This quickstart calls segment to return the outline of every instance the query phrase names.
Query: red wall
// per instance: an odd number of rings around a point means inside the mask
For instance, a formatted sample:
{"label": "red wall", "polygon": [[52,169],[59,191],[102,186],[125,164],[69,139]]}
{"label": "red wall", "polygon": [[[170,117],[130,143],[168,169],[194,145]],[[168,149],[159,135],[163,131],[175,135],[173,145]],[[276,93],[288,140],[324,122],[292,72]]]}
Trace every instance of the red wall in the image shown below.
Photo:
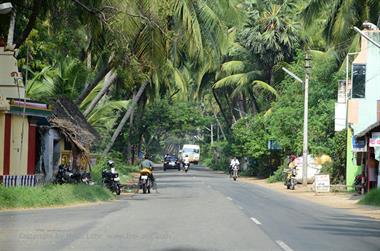
{"label": "red wall", "polygon": [[11,114],[6,114],[5,117],[5,122],[4,141],[4,149],[3,168],[3,175],[9,175],[10,167],[10,147],[11,129]]}
{"label": "red wall", "polygon": [[29,124],[28,146],[28,155],[27,170],[27,174],[30,175],[34,175],[35,173],[36,153],[36,125],[32,124]]}

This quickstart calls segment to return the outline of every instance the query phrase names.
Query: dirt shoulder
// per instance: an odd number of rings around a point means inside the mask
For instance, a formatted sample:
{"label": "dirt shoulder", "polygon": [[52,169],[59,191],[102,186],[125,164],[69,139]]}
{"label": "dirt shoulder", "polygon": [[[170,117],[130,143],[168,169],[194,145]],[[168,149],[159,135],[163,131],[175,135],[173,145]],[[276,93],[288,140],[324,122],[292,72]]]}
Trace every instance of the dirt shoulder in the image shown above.
{"label": "dirt shoulder", "polygon": [[259,185],[272,190],[291,196],[293,196],[316,203],[334,208],[340,209],[344,209],[348,210],[353,214],[369,217],[380,220],[380,207],[370,206],[361,205],[357,204],[362,197],[363,196],[350,193],[339,192],[335,193],[321,193],[317,194],[313,191],[311,185],[304,187],[301,185],[297,186],[295,190],[287,190],[282,182],[272,183],[267,183],[266,179],[249,178],[245,177],[240,177],[239,180],[240,181],[247,183]]}

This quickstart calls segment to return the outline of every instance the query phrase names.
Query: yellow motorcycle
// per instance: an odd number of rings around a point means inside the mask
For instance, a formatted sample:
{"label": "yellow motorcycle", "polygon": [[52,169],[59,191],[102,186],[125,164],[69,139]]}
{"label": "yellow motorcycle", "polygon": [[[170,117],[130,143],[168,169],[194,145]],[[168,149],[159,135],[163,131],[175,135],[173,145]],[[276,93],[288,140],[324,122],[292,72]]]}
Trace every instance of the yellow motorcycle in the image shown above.
{"label": "yellow motorcycle", "polygon": [[151,188],[153,187],[154,179],[151,169],[146,168],[142,168],[144,169],[140,170],[139,185],[140,189],[142,189],[144,194],[146,194],[146,192],[150,193]]}

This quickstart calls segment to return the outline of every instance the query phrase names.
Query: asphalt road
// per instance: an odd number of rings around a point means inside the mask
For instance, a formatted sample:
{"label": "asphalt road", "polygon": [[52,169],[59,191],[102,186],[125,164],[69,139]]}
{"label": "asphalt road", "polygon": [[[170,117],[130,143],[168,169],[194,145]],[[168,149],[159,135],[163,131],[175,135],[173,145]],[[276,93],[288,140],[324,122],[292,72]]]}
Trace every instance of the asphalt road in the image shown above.
{"label": "asphalt road", "polygon": [[69,208],[0,212],[0,250],[79,250],[189,250],[199,251],[206,250],[280,250],[284,251],[341,250],[361,250],[380,251],[380,222],[367,218],[350,215],[344,210],[333,209],[280,194],[259,186],[232,181],[225,175],[193,168],[186,174],[173,169],[166,172],[159,171],[155,173],[159,189],[151,194],[140,194],[132,196],[122,196],[116,201],[94,205]]}

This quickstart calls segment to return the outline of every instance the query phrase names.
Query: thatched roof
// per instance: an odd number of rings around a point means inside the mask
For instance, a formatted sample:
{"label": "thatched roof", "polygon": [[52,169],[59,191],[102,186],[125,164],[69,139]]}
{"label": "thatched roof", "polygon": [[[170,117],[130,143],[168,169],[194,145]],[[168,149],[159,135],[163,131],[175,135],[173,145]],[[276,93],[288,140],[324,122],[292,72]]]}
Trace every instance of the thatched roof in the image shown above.
{"label": "thatched roof", "polygon": [[71,141],[82,151],[88,152],[91,145],[99,136],[99,135],[96,131],[88,122],[77,106],[72,102],[66,98],[62,97],[54,100],[55,101],[50,102],[52,106],[53,110],[53,115],[49,117],[49,121],[51,125],[59,130],[67,139]]}

